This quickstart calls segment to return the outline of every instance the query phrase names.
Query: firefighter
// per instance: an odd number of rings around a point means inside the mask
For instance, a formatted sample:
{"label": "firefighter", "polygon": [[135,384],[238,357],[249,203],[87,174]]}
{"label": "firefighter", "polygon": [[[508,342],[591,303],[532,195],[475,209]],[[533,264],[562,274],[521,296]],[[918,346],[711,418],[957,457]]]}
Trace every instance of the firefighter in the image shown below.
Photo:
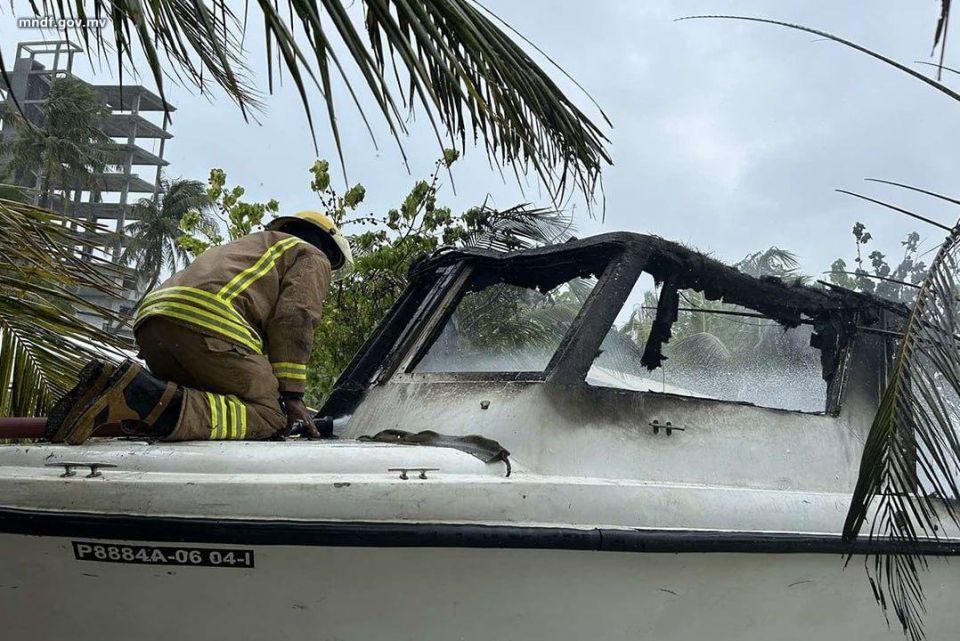
{"label": "firefighter", "polygon": [[265,230],[208,250],[145,297],[134,316],[134,335],[150,372],[131,359],[116,367],[99,361],[85,366],[79,384],[58,402],[48,417],[47,434],[53,441],[80,444],[89,438],[96,426],[107,422],[130,421],[138,425],[136,433],[171,441],[267,439],[288,432],[300,420],[308,437],[320,436],[303,401],[307,364],[326,292],[332,277],[341,278],[351,271],[353,261],[349,245],[332,220],[320,212],[306,211],[274,219]]}

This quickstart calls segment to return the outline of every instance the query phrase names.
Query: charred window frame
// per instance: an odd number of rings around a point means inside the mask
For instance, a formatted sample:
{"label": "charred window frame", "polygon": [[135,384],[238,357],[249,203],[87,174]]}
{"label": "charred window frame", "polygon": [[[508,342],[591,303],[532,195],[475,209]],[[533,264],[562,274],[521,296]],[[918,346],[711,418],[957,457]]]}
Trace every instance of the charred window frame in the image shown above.
{"label": "charred window frame", "polygon": [[[663,346],[670,341],[674,324],[678,319],[682,290],[700,291],[709,301],[719,301],[754,311],[788,329],[810,324],[813,329],[809,345],[819,351],[821,374],[827,385],[825,404],[821,413],[835,415],[839,412],[850,345],[859,328],[876,324],[880,317],[874,301],[856,293],[837,289],[817,289],[771,277],[758,279],[674,243],[657,239],[656,246],[650,251],[641,271],[652,276],[661,289],[650,333],[643,347],[641,362],[650,372],[660,368],[664,362]],[[737,403],[731,400],[711,399],[713,403]],[[658,392],[633,392],[643,394]]]}
{"label": "charred window frame", "polygon": [[443,293],[460,274],[462,265],[454,264],[437,269],[431,278],[414,280],[390,309],[386,315],[338,378],[331,394],[320,410],[319,415],[337,417],[345,416],[353,411],[360,402],[371,384],[385,380],[393,370],[398,356],[424,318],[429,316],[439,303]]}
{"label": "charred window frame", "polygon": [[[697,290],[711,300],[721,300],[755,310],[786,327],[796,327],[805,319],[814,325],[816,345],[820,349],[823,376],[829,382],[827,412],[838,411],[846,350],[858,328],[877,324],[879,304],[875,298],[841,289],[816,289],[773,279],[757,279],[685,247],[657,237],[621,232],[510,254],[479,250],[452,250],[419,262],[410,271],[410,285],[337,381],[332,396],[321,410],[325,415],[340,416],[353,411],[370,385],[392,380],[534,380],[557,384],[583,385],[603,341],[641,274],[646,272],[659,282],[670,282],[670,288]],[[599,278],[544,371],[529,373],[506,372],[461,372],[445,374],[410,374],[407,367],[430,342],[431,335],[454,310],[468,279],[479,273],[493,280],[508,272],[515,283],[517,274],[528,274],[531,288],[551,278],[558,284],[578,276],[595,275]],[[645,350],[645,359],[652,364],[662,356],[660,349],[676,315],[673,305],[664,303],[664,311],[659,315],[657,335]]]}
{"label": "charred window frame", "polygon": [[[398,355],[389,371],[380,380],[390,378],[398,382],[425,381],[509,381],[540,382],[570,377],[559,374],[569,372],[569,354],[576,353],[583,336],[583,328],[592,326],[596,309],[602,305],[611,282],[617,279],[621,272],[622,245],[594,247],[592,252],[574,252],[560,260],[549,260],[550,254],[558,248],[544,248],[542,257],[534,250],[514,259],[497,256],[495,260],[485,260],[481,257],[461,262],[458,277],[408,342],[395,351]],[[575,316],[543,370],[422,372],[414,371],[436,341],[461,302],[468,293],[501,283],[547,292],[575,278],[597,278],[596,283]]]}

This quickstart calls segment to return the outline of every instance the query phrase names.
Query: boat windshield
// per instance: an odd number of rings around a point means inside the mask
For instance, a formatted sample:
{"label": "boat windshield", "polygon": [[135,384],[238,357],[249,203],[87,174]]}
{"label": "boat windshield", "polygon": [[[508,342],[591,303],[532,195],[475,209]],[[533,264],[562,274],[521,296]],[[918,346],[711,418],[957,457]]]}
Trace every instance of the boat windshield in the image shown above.
{"label": "boat windshield", "polygon": [[543,372],[546,368],[595,284],[594,278],[575,278],[546,290],[505,282],[498,282],[487,285],[470,285],[430,346],[413,371],[422,373],[461,372]]}
{"label": "boat windshield", "polygon": [[804,325],[789,329],[753,310],[744,307],[706,299],[701,293],[691,290],[679,290],[676,321],[672,324],[670,341],[662,346],[664,361],[652,372],[640,362],[657,312],[659,292],[651,277],[643,273],[620,314],[601,345],[601,351],[587,375],[589,385],[748,403],[760,406],[798,411],[824,412],[829,388],[823,378],[819,351],[811,346],[812,326]]}

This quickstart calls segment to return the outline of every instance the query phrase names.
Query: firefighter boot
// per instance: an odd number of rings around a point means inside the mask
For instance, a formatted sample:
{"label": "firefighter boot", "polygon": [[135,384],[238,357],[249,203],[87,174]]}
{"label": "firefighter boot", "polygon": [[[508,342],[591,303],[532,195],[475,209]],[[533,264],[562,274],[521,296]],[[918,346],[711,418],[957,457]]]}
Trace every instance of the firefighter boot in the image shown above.
{"label": "firefighter boot", "polygon": [[72,423],[83,409],[97,396],[103,391],[116,368],[111,364],[95,360],[88,363],[80,372],[78,384],[57,401],[49,413],[46,428],[44,434],[44,439],[55,440],[61,426]]}
{"label": "firefighter boot", "polygon": [[172,431],[179,417],[183,393],[176,384],[160,380],[150,374],[134,361],[127,360],[114,371],[102,392],[95,398],[69,423],[63,423],[54,440],[75,444],[80,444],[90,437],[96,427],[102,424],[120,421],[135,421],[146,429],[137,431],[155,436],[164,436]]}

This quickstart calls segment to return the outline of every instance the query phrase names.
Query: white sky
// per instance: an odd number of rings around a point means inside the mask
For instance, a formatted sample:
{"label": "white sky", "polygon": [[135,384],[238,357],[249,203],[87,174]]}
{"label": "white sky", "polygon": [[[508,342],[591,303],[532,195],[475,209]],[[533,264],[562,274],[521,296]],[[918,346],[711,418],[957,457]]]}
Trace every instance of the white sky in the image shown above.
{"label": "white sky", "polygon": [[[952,157],[960,127],[960,105],[916,81],[861,54],[811,36],[774,27],[725,21],[674,22],[674,17],[702,13],[728,13],[775,18],[819,28],[849,38],[906,63],[928,59],[939,2],[908,0],[712,0],[681,0],[654,2],[547,0],[487,0],[486,5],[538,45],[590,91],[613,122],[611,151],[616,164],[605,172],[606,218],[589,218],[582,202],[571,203],[581,236],[604,231],[634,230],[683,241],[731,262],[752,251],[776,245],[799,253],[806,273],[820,273],[839,255],[849,257],[854,249],[850,229],[857,219],[867,223],[882,250],[897,255],[901,238],[914,228],[935,245],[937,232],[833,191],[843,187],[896,201],[948,222],[953,214],[940,203],[862,181],[866,176],[891,179],[949,193],[955,182],[956,164]],[[169,175],[205,180],[211,166],[225,169],[229,184],[243,184],[251,199],[277,198],[286,212],[318,205],[306,171],[316,157],[296,91],[288,82],[268,98],[268,109],[257,124],[245,124],[237,108],[219,93],[209,100],[177,87],[167,87],[176,110],[166,154]],[[337,95],[349,178],[366,186],[365,211],[378,214],[398,205],[415,178],[428,174],[439,151],[422,112],[405,144],[413,175],[407,173],[384,125],[374,120],[380,150],[376,151],[344,91]],[[505,179],[487,165],[484,150],[472,147],[454,170],[456,194],[446,185],[439,200],[459,211],[491,197],[494,204],[505,207],[523,201],[546,204],[535,186],[522,193],[508,171]],[[14,16],[30,13],[25,0],[16,0],[17,13],[4,4],[0,18],[0,50],[9,64],[18,41],[41,38],[42,33],[16,28]],[[257,78],[266,86],[261,26],[252,7],[247,45]],[[116,82],[107,69],[80,61],[76,73],[96,83]],[[320,125],[320,156],[337,159],[328,131]],[[323,122],[319,95],[314,91],[315,118]],[[583,108],[591,107],[585,96],[573,95]]]}

